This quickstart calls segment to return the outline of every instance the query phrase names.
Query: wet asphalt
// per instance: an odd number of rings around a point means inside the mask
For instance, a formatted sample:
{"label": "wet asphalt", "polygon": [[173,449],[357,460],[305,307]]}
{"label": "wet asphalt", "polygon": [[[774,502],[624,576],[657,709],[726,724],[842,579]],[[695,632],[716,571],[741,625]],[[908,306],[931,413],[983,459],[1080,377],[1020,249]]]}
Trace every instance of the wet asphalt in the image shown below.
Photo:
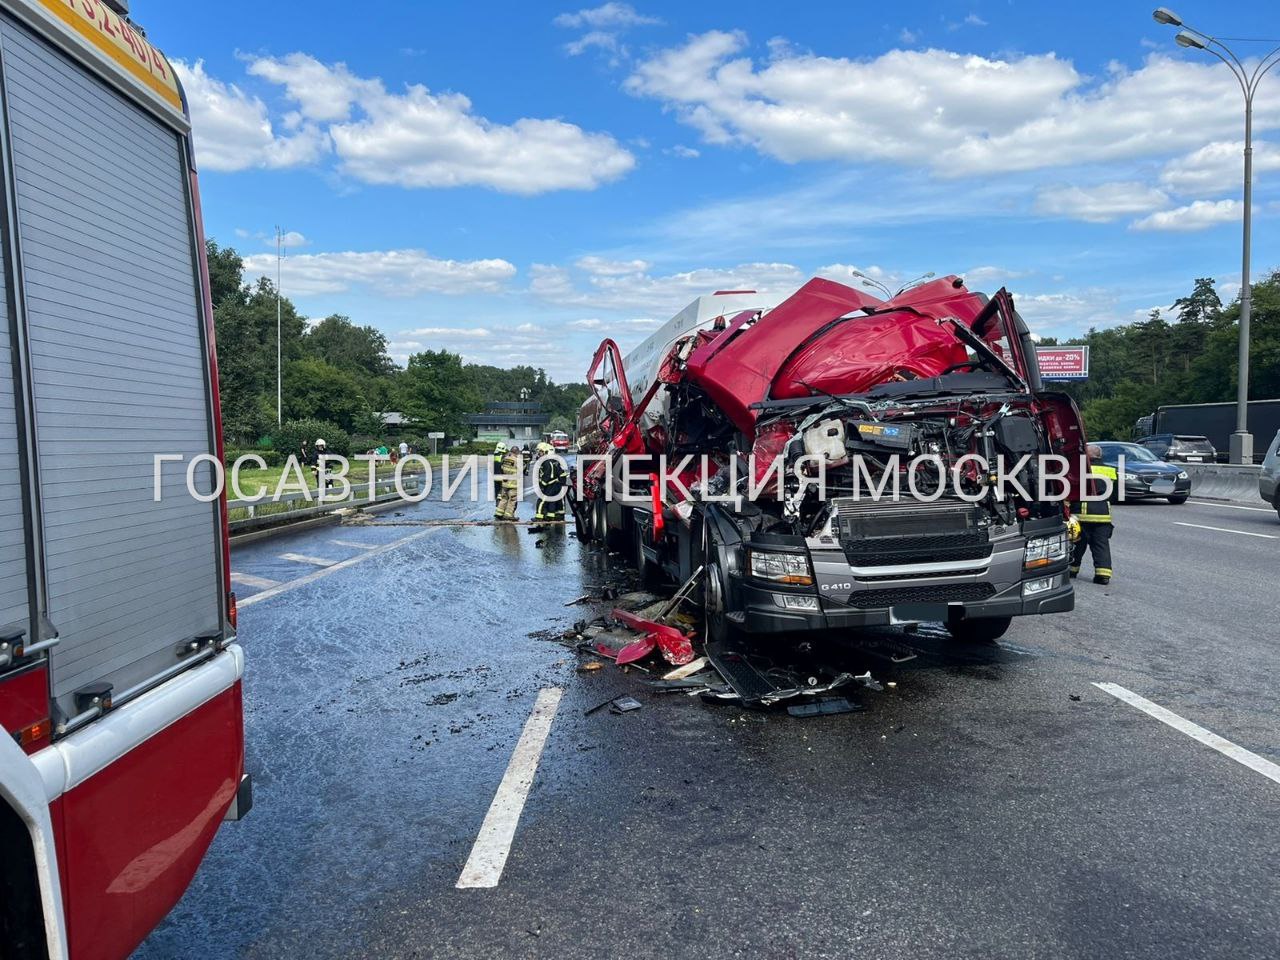
{"label": "wet asphalt", "polygon": [[[354,564],[242,608],[248,766],[255,779],[255,808],[243,822],[223,825],[187,896],[137,953],[140,958],[413,957],[1190,957],[1271,958],[1280,954],[1280,785],[1098,690],[1093,682],[1115,682],[1274,762],[1280,762],[1275,588],[1280,532],[1275,513],[1216,504],[1132,504],[1117,509],[1116,578],[1107,588],[1080,580],[1075,613],[1019,620],[996,647],[956,650],[936,627],[881,632],[877,639],[917,654],[898,666],[832,638],[832,664],[871,671],[884,690],[861,689],[862,712],[804,720],[649,691],[639,673],[577,672],[578,657],[553,637],[608,605],[565,607],[566,601],[618,581],[618,561],[562,532],[531,536],[522,528],[426,528],[418,520],[486,516],[488,508],[430,502],[379,515],[372,526],[325,526],[236,548],[232,569],[280,585],[353,557]],[[500,883],[493,889],[454,888],[539,689],[564,690]],[[636,696],[644,709],[622,716],[586,709],[621,693]],[[238,585],[242,600],[262,590]]]}

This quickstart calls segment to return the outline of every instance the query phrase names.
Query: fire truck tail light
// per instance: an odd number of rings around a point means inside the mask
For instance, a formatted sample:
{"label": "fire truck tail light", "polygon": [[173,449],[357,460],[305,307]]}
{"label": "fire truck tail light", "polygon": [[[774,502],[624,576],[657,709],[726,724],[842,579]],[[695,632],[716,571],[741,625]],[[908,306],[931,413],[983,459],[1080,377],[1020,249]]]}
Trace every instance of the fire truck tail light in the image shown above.
{"label": "fire truck tail light", "polygon": [[52,732],[52,725],[49,718],[45,718],[14,731],[12,735],[17,744],[25,750],[32,752],[29,748],[40,745],[44,742],[50,740]]}
{"label": "fire truck tail light", "polygon": [[229,592],[227,596],[227,618],[232,630],[236,630],[238,617],[236,596],[234,592]]}

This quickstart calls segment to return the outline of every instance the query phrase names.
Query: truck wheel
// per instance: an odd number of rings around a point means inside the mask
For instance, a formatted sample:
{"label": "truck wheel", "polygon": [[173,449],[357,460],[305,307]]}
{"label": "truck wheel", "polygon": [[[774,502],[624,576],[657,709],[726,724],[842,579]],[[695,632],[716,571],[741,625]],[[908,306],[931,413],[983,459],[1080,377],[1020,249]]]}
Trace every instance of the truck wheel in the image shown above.
{"label": "truck wheel", "polygon": [[580,543],[590,543],[592,539],[592,532],[589,520],[590,502],[584,503],[576,501],[570,504],[570,508],[574,521],[576,536]]}
{"label": "truck wheel", "polygon": [[1173,505],[1180,505],[1186,503],[1189,497],[1188,495],[1179,495],[1167,498],[1169,503]]}
{"label": "truck wheel", "polygon": [[734,646],[741,629],[727,617],[728,584],[727,577],[718,559],[712,559],[716,555],[709,551],[702,591],[705,623],[705,643]]}
{"label": "truck wheel", "polygon": [[1012,622],[1012,617],[999,617],[964,619],[956,617],[949,617],[946,623],[946,628],[953,638],[961,643],[974,644],[992,644],[1007,632]]}

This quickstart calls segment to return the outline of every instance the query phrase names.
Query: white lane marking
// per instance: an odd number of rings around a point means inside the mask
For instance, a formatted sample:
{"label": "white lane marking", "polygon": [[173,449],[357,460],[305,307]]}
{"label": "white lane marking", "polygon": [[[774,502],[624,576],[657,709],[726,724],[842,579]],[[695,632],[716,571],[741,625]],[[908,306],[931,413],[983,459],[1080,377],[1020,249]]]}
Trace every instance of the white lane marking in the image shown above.
{"label": "white lane marking", "polygon": [[378,545],[346,540],[334,539],[327,541],[333,544],[352,548],[363,549],[372,549]]}
{"label": "white lane marking", "polygon": [[1195,504],[1209,506],[1241,510],[1267,513],[1269,514],[1275,512],[1273,508],[1254,507],[1213,501],[1194,499],[1190,501]]}
{"label": "white lane marking", "polygon": [[1270,539],[1280,539],[1280,536],[1245,531],[1241,531],[1227,528],[1175,521],[1176,525],[1220,532],[1225,532],[1240,535]]}
{"label": "white lane marking", "polygon": [[279,559],[296,562],[307,563],[323,567],[327,567],[335,565],[336,561],[325,558],[317,557],[295,553],[284,553],[279,555]]}
{"label": "white lane marking", "polygon": [[267,589],[278,585],[279,581],[261,577],[238,571],[232,571],[231,575],[231,582],[258,589]]}
{"label": "white lane marking", "polygon": [[334,564],[238,601],[237,605],[239,609],[266,600],[315,581],[329,575],[401,546],[412,541],[436,532],[434,529],[428,529],[393,542],[380,546],[348,559]]}
{"label": "white lane marking", "polygon": [[1226,756],[1280,784],[1280,766],[1203,728],[1117,684],[1094,682],[1094,686]]}
{"label": "white lane marking", "polygon": [[545,688],[540,692],[481,827],[466,863],[456,884],[457,889],[497,887],[506,862],[522,810],[536,772],[538,764],[563,692],[561,688]]}

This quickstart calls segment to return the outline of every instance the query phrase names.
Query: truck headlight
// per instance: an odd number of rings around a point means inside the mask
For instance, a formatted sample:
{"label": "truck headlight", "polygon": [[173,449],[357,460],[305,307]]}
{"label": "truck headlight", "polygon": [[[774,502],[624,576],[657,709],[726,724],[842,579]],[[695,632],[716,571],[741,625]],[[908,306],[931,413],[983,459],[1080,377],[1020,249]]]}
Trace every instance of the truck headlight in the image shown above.
{"label": "truck headlight", "polygon": [[1177,474],[1177,479],[1182,480],[1188,479],[1189,475],[1187,471],[1183,470]]}
{"label": "truck headlight", "polygon": [[1032,538],[1028,540],[1025,548],[1024,567],[1028,569],[1043,567],[1066,558],[1068,539],[1066,533],[1060,533],[1049,536]]}
{"label": "truck headlight", "polygon": [[1125,472],[1123,476],[1125,481],[1132,481],[1136,482],[1140,481],[1139,475],[1133,473]]}
{"label": "truck headlight", "polygon": [[752,550],[749,555],[749,569],[752,577],[778,583],[807,586],[814,584],[807,555],[764,552]]}

